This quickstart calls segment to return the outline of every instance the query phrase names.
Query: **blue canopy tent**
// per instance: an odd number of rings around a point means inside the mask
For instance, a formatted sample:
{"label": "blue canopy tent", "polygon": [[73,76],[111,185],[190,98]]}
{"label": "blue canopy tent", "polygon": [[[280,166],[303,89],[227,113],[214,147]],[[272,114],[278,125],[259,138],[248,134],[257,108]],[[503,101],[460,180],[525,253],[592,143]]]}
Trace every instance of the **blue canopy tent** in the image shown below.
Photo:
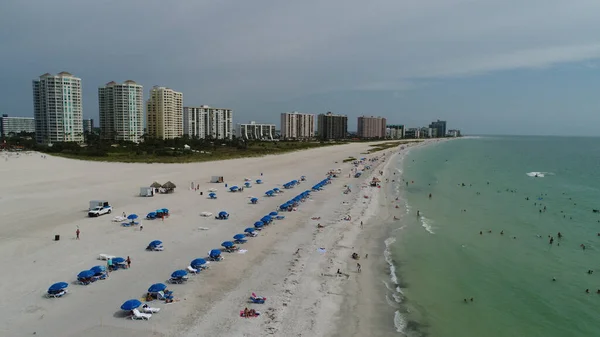
{"label": "blue canopy tent", "polygon": [[251,197],[250,202],[253,204],[257,204],[258,200],[258,198],[254,198],[256,197],[252,198]]}
{"label": "blue canopy tent", "polygon": [[148,293],[157,293],[163,291],[167,289],[167,285],[166,285],[162,283],[158,283],[151,285],[148,289]]}
{"label": "blue canopy tent", "polygon": [[274,211],[273,211],[269,213],[269,216],[277,216],[278,214],[278,212]]}
{"label": "blue canopy tent", "polygon": [[237,186],[232,186],[231,188],[230,186],[230,191],[233,192],[235,192],[239,190],[239,187]]}
{"label": "blue canopy tent", "polygon": [[264,182],[260,179],[257,179],[256,182],[256,184],[261,184]]}
{"label": "blue canopy tent", "polygon": [[207,263],[208,262],[204,259],[200,258],[195,258],[197,259],[192,260],[190,264],[191,267],[195,269],[199,269],[206,265]]}
{"label": "blue canopy tent", "polygon": [[250,234],[256,231],[255,228],[247,228],[243,231],[246,233]]}
{"label": "blue canopy tent", "polygon": [[122,304],[121,309],[126,311],[130,311],[137,308],[142,305],[141,301],[140,301],[136,299],[130,299]]}
{"label": "blue canopy tent", "polygon": [[157,213],[155,212],[150,212],[146,215],[146,219],[151,220],[156,219],[157,215]]}
{"label": "blue canopy tent", "polygon": [[210,199],[217,199],[217,196],[215,192],[210,192],[212,193],[208,193],[210,194],[208,195]]}

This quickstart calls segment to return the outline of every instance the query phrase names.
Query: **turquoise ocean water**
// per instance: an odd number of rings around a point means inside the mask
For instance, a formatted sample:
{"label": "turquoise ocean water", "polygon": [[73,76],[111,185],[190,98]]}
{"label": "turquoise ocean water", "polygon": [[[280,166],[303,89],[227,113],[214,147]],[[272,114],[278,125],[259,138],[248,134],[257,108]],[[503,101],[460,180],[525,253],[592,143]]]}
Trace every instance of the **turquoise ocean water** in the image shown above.
{"label": "turquoise ocean water", "polygon": [[[408,207],[392,208],[403,219],[394,223],[387,242],[393,271],[388,293],[389,302],[394,307],[396,328],[407,336],[458,337],[544,336],[600,336],[600,247],[600,214],[591,210],[600,208],[600,139],[592,138],[536,137],[485,137],[451,141],[411,150],[403,164],[397,163],[397,169],[409,183],[399,182],[391,192],[400,197],[398,202]],[[549,236],[554,236],[554,243],[549,245]]]}

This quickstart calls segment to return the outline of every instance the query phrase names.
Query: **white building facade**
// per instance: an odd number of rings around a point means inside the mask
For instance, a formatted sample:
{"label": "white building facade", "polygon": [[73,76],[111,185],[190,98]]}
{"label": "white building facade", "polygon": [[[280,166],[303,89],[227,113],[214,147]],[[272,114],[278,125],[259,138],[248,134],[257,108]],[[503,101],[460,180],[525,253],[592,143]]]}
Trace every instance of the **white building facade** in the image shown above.
{"label": "white building facade", "polygon": [[178,138],[183,136],[183,93],[174,91],[170,88],[155,86],[150,91],[150,96],[146,105],[146,114],[147,136],[160,139],[169,139]]}
{"label": "white building facade", "polygon": [[16,135],[23,132],[28,133],[35,133],[35,122],[34,118],[30,117],[10,117],[4,113],[0,119],[0,135],[4,137],[8,137]]}
{"label": "white building facade", "polygon": [[214,108],[206,105],[203,105],[198,107],[185,107],[184,110],[183,125],[184,133],[192,137],[202,139],[232,139],[233,135],[233,113],[231,109]]}
{"label": "white building facade", "polygon": [[270,141],[274,140],[275,132],[276,127],[275,124],[263,124],[252,121],[250,123],[246,123],[238,124],[237,129],[237,137],[246,140],[259,140]]}
{"label": "white building facade", "polygon": [[313,139],[315,132],[315,114],[307,114],[296,112],[287,112],[281,114],[281,139],[293,139],[297,140],[302,139]]}
{"label": "white building facade", "polygon": [[40,76],[39,79],[33,80],[33,90],[34,112],[36,142],[49,145],[53,143],[62,142],[83,142],[83,133],[82,92],[81,79],[74,76],[67,72],[62,72],[56,75],[52,75],[48,73]]}
{"label": "white building facade", "polygon": [[127,80],[122,84],[118,84],[114,82],[109,82],[105,86],[98,89],[100,128],[101,139],[115,141],[129,141],[137,143],[143,140],[144,126],[144,115],[143,86],[131,80]]}

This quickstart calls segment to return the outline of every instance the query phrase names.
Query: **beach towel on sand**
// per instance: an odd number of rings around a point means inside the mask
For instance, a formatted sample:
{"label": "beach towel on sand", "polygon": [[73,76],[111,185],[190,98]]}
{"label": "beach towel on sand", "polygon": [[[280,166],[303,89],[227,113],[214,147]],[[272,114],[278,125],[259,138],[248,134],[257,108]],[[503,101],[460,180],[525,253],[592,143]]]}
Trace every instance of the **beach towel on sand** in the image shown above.
{"label": "beach towel on sand", "polygon": [[242,309],[240,312],[240,317],[249,318],[257,317],[261,314],[260,313],[259,311],[256,311],[254,316],[245,317],[244,315],[244,311]]}

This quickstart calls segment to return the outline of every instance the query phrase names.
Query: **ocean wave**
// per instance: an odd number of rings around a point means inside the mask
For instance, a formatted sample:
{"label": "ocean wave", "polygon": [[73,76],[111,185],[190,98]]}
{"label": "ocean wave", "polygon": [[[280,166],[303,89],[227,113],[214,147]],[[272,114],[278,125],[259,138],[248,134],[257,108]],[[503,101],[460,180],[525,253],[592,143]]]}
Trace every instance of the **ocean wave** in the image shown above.
{"label": "ocean wave", "polygon": [[396,242],[396,239],[393,237],[388,237],[384,242],[384,243],[386,247],[384,251],[384,258],[387,263],[388,263],[390,272],[390,278],[394,285],[398,286],[398,282],[396,274],[396,269],[393,263],[392,256],[390,249],[390,245]]}
{"label": "ocean wave", "polygon": [[433,220],[431,220],[423,216],[420,217],[420,221],[421,223],[423,228],[425,228],[425,230],[432,234],[436,234],[435,233],[432,226]]}
{"label": "ocean wave", "polygon": [[553,175],[553,173],[549,172],[529,172],[525,174],[531,177],[535,177],[542,178],[546,176],[547,175]]}
{"label": "ocean wave", "polygon": [[397,332],[404,333],[405,330],[407,326],[406,320],[399,310],[398,309],[395,313],[394,318],[394,325],[396,329]]}

